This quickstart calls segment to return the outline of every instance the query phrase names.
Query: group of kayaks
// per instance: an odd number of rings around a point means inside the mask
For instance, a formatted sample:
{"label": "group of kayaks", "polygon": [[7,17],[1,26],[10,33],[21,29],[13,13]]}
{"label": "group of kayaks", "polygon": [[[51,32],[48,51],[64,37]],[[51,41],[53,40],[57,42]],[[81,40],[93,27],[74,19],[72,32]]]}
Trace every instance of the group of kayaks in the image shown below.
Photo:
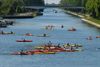
{"label": "group of kayaks", "polygon": [[45,44],[47,45],[36,46],[33,50],[25,51],[21,50],[20,52],[15,52],[11,54],[14,55],[27,55],[40,54],[55,54],[61,52],[78,52],[84,50],[82,48],[83,46],[82,45],[70,44],[66,44],[62,46],[58,45],[60,44],[56,45],[50,44]]}
{"label": "group of kayaks", "polygon": [[[34,35],[31,33],[24,33],[26,34],[22,34],[22,36],[31,36],[44,37],[50,37],[45,33],[41,35]],[[1,31],[0,34],[2,35],[6,35],[15,34],[17,33],[10,31],[11,32],[7,32]],[[20,35],[21,35],[21,34],[20,33]]]}
{"label": "group of kayaks", "polygon": [[[20,40],[16,40],[16,42],[34,42],[31,40],[22,39]],[[50,37],[46,34],[42,34],[44,35],[36,36],[39,37]],[[25,36],[34,36],[34,35],[30,33],[26,33]]]}
{"label": "group of kayaks", "polygon": [[[3,35],[13,35],[11,34],[15,35],[15,32],[9,31],[11,32],[7,32],[1,31],[0,34]],[[24,39],[20,40],[16,40],[16,42],[32,42],[32,40],[29,40]],[[36,36],[36,35],[31,34],[33,33],[25,33],[27,34],[23,34],[23,36]],[[39,35],[36,37],[50,37],[48,35],[44,33],[45,34]],[[94,37],[90,36],[85,39],[89,40],[93,40],[93,38]],[[76,29],[74,28],[70,29],[67,31],[76,31]],[[100,36],[96,36],[95,38],[100,38]],[[63,27],[63,26],[62,25],[62,27]]]}
{"label": "group of kayaks", "polygon": [[[55,26],[51,25],[48,25],[44,27],[46,28],[44,29],[48,30],[52,30]],[[77,29],[73,27],[69,29],[67,30],[69,31],[77,31]],[[64,28],[64,25],[61,25],[61,28]]]}

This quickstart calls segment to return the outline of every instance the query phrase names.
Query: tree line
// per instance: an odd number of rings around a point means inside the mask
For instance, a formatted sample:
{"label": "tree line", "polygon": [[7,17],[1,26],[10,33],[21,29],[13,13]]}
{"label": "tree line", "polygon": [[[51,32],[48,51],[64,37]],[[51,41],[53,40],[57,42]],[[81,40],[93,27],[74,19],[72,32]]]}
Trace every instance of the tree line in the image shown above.
{"label": "tree line", "polygon": [[70,6],[80,6],[85,7],[85,12],[92,16],[92,17],[96,18],[100,18],[100,0],[61,0],[60,4],[61,2],[61,5]]}
{"label": "tree line", "polygon": [[44,0],[0,0],[0,15],[12,15],[18,13],[24,12],[26,10],[22,7],[25,6],[35,6],[33,5],[37,6],[44,5]]}

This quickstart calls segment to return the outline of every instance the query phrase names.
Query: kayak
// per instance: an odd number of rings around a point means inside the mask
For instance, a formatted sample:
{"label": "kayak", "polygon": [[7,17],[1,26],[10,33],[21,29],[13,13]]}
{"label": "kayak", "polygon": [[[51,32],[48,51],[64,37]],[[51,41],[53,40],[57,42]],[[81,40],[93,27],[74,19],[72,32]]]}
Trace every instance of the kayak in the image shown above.
{"label": "kayak", "polygon": [[79,50],[66,50],[66,52],[77,52],[81,50]]}
{"label": "kayak", "polygon": [[63,50],[55,49],[50,51],[57,52],[65,52],[67,50]]}
{"label": "kayak", "polygon": [[12,32],[3,32],[5,33],[0,33],[0,34],[5,35],[12,34],[16,34],[14,32],[10,33]]}
{"label": "kayak", "polygon": [[32,55],[32,53],[28,52],[16,52],[14,53],[10,54],[12,55]]}
{"label": "kayak", "polygon": [[100,38],[100,36],[96,36],[96,38]]}
{"label": "kayak", "polygon": [[16,40],[16,42],[32,42],[32,40]]}
{"label": "kayak", "polygon": [[33,54],[53,54],[57,53],[52,51],[46,50],[39,50],[38,49],[29,51],[30,52]]}
{"label": "kayak", "polygon": [[76,31],[76,29],[70,29],[67,31]]}
{"label": "kayak", "polygon": [[57,52],[44,51],[46,50],[43,51],[37,50],[33,50],[31,51],[19,52],[12,53],[11,55],[27,55],[40,54],[55,54]]}
{"label": "kayak", "polygon": [[56,54],[56,52],[45,52],[42,54]]}
{"label": "kayak", "polygon": [[41,35],[39,36],[36,37],[48,37],[50,36],[46,36]]}
{"label": "kayak", "polygon": [[27,36],[33,36],[33,34],[29,33],[24,34]]}
{"label": "kayak", "polygon": [[42,46],[38,46],[40,47],[35,47],[35,49],[44,49],[44,47]]}
{"label": "kayak", "polygon": [[77,47],[82,47],[82,45],[78,44],[68,44],[70,45],[65,44],[64,47],[70,47],[68,46]]}
{"label": "kayak", "polygon": [[76,29],[74,28],[70,29],[67,30],[69,31],[76,31]]}

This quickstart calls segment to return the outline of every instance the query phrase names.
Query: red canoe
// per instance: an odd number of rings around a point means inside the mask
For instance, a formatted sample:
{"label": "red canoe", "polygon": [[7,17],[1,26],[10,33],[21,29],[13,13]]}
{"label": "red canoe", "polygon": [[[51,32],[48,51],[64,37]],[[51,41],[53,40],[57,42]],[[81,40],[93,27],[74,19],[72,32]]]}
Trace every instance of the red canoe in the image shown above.
{"label": "red canoe", "polygon": [[16,40],[16,42],[32,42],[32,40]]}

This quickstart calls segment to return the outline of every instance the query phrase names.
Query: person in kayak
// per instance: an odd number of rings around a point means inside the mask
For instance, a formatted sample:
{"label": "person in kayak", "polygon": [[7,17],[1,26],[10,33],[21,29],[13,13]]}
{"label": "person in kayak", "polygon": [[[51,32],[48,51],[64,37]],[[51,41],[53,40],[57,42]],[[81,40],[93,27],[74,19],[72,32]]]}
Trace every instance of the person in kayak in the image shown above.
{"label": "person in kayak", "polygon": [[22,49],[20,52],[20,55],[26,55]]}
{"label": "person in kayak", "polygon": [[25,41],[27,40],[23,38],[22,39],[24,43]]}
{"label": "person in kayak", "polygon": [[47,35],[48,34],[43,34],[43,37],[46,37]]}
{"label": "person in kayak", "polygon": [[48,45],[52,45],[52,42],[50,41],[49,40]]}
{"label": "person in kayak", "polygon": [[4,31],[1,31],[1,34],[4,34]]}
{"label": "person in kayak", "polygon": [[62,28],[64,28],[63,24],[61,27]]}
{"label": "person in kayak", "polygon": [[15,33],[11,31],[11,34],[13,34]]}
{"label": "person in kayak", "polygon": [[92,40],[92,36],[90,36],[86,39],[88,40]]}
{"label": "person in kayak", "polygon": [[56,46],[59,48],[61,48],[60,43]]}
{"label": "person in kayak", "polygon": [[71,46],[70,45],[70,50],[74,50],[75,49]]}

